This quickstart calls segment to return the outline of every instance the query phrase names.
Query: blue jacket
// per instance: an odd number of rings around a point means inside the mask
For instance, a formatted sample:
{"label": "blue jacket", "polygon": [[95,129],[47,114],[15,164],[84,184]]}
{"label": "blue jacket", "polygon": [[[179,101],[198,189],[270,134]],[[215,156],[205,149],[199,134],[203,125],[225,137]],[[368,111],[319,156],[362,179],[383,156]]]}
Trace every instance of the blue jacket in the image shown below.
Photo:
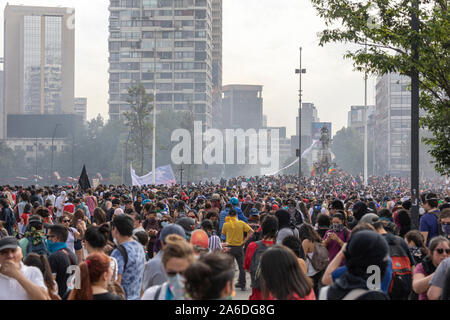
{"label": "blue jacket", "polygon": [[[224,241],[226,240],[225,236],[222,233],[222,229],[224,222],[225,224],[225,219],[229,214],[229,208],[224,208],[226,209],[220,212],[219,223],[219,230],[221,239]],[[235,206],[234,209],[236,210],[237,214],[238,220],[241,220],[247,223],[248,221],[247,217],[243,214],[242,210],[237,206]]]}

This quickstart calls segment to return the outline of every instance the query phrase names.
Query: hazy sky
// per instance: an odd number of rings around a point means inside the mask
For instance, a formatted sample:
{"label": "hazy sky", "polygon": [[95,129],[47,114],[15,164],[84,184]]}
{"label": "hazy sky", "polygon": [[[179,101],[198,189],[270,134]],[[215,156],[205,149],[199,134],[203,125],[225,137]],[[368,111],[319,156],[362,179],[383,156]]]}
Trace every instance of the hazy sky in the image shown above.
{"label": "hazy sky", "polygon": [[[323,30],[324,25],[308,0],[223,0],[223,84],[252,84],[263,85],[264,112],[268,117],[268,126],[286,126],[288,135],[295,134],[298,99],[299,79],[294,70],[299,67],[299,47],[303,46],[302,67],[307,69],[307,73],[302,76],[303,102],[313,102],[318,109],[320,121],[331,121],[333,125],[333,134],[347,124],[347,113],[352,105],[364,105],[364,87],[363,74],[353,70],[352,61],[343,59],[343,55],[349,46],[344,44],[319,46],[317,33]],[[109,0],[0,0],[0,55],[3,56],[3,20],[4,8],[7,2],[11,5],[55,6],[72,7],[76,10],[76,40],[75,97],[88,97],[88,120],[100,113],[107,119],[108,113],[108,36]],[[368,104],[374,104],[374,79],[369,77]]]}

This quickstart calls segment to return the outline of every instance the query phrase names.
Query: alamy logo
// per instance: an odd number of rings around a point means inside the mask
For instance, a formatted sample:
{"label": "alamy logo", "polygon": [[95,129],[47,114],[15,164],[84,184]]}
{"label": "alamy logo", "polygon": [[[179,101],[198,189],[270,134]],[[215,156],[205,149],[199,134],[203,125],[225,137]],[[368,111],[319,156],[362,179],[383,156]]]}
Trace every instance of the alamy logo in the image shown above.
{"label": "alamy logo", "polygon": [[75,28],[75,9],[73,8],[67,8],[66,12],[69,16],[66,22],[66,25],[69,30],[74,30]]}
{"label": "alamy logo", "polygon": [[367,273],[370,274],[370,275],[366,282],[367,288],[370,290],[380,290],[381,288],[381,271],[379,266],[376,265],[372,265],[367,268]]}
{"label": "alamy logo", "polygon": [[[171,142],[179,142],[173,148],[171,152],[171,159],[174,164],[205,164],[210,165],[217,164],[222,165],[245,164],[267,166],[261,169],[261,174],[269,174],[279,169],[279,129],[260,129],[258,132],[254,129],[249,129],[245,131],[242,129],[226,129],[222,131],[217,129],[209,129],[202,133],[202,121],[194,121],[194,135],[193,140],[190,132],[185,129],[178,129],[173,131],[171,137]],[[246,156],[248,153],[248,162],[246,162]]]}

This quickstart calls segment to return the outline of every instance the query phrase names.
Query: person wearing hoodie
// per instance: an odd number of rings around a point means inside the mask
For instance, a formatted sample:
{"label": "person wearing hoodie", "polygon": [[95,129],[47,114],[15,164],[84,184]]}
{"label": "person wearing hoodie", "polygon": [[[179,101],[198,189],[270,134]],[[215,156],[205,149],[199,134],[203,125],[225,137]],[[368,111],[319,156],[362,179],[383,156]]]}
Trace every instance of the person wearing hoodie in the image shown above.
{"label": "person wearing hoodie", "polygon": [[291,222],[291,218],[290,214],[287,210],[281,209],[276,211],[275,215],[278,219],[278,232],[276,240],[276,244],[282,244],[283,241],[285,237],[293,235],[299,238],[299,233],[297,229]]}
{"label": "person wearing hoodie", "polygon": [[319,300],[389,300],[388,295],[378,289],[368,288],[368,279],[372,276],[373,272],[368,272],[369,268],[373,266],[378,267],[380,271],[380,282],[384,275],[388,266],[388,245],[385,239],[380,235],[373,231],[367,230],[363,230],[351,237],[349,241],[341,250],[345,256],[345,264],[347,271],[330,286],[324,287],[320,290]]}
{"label": "person wearing hoodie", "polygon": [[[239,201],[236,197],[232,197],[230,200],[229,204],[227,204],[224,210],[220,212],[219,221],[219,231],[222,232],[222,229],[225,222],[226,217],[230,216],[229,215],[230,209],[232,208],[236,211],[238,220],[244,221],[246,224],[249,220],[245,216],[242,211],[239,207]],[[221,240],[225,241],[225,237],[222,233],[221,238]]]}

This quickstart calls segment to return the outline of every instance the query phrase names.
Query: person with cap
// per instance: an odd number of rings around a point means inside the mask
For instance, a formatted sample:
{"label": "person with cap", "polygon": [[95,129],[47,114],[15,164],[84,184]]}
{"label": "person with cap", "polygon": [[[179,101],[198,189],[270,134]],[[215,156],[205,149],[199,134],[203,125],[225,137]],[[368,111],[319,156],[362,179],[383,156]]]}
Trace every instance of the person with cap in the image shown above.
{"label": "person with cap", "polygon": [[160,235],[160,241],[162,249],[151,259],[145,264],[143,279],[142,283],[141,294],[150,287],[163,284],[167,280],[167,276],[164,269],[161,259],[166,245],[165,239],[166,241],[167,236],[174,234],[178,235],[186,239],[186,235],[184,229],[180,225],[176,224],[171,224],[162,228]]}
{"label": "person with cap", "polygon": [[369,268],[374,266],[379,268],[380,272],[380,284],[388,266],[388,246],[383,237],[375,232],[367,230],[363,230],[353,235],[347,244],[341,249],[342,253],[345,257],[345,265],[348,270],[330,286],[324,287],[320,290],[319,300],[389,300],[388,296],[378,288],[374,289],[368,287],[369,278],[374,272],[368,272]]}
{"label": "person with cap", "polygon": [[431,239],[439,235],[438,226],[439,214],[440,212],[438,208],[438,203],[439,199],[437,198],[436,194],[432,193],[428,193],[425,197],[425,201],[423,207],[426,212],[420,219],[419,231],[421,232],[424,237],[427,248]]}
{"label": "person with cap", "polygon": [[253,208],[250,210],[250,214],[248,218],[248,223],[251,228],[255,231],[256,231],[259,229],[260,225],[260,214],[257,208]]}
{"label": "person with cap", "polygon": [[359,222],[363,216],[367,213],[368,213],[368,209],[367,205],[363,202],[361,201],[357,201],[353,206],[352,213],[353,211],[353,221],[348,223],[349,227],[349,229],[353,229]]}
{"label": "person with cap", "polygon": [[49,300],[50,298],[44,280],[42,272],[36,267],[24,265],[22,261],[23,255],[16,238],[9,236],[0,240],[0,300]]}
{"label": "person with cap", "polygon": [[46,243],[44,224],[40,217],[35,215],[29,217],[24,236],[19,242],[24,257],[31,253],[48,256],[49,254]]}
{"label": "person with cap", "polygon": [[178,219],[177,219],[175,223],[179,225],[183,228],[185,232],[186,239],[189,243],[191,236],[191,235],[195,227],[195,220],[189,217],[183,217]]}
{"label": "person with cap", "polygon": [[204,230],[200,229],[197,229],[193,231],[189,241],[190,243],[193,247],[194,251],[194,255],[196,259],[203,255],[204,254],[209,252],[209,239],[208,235]]}

